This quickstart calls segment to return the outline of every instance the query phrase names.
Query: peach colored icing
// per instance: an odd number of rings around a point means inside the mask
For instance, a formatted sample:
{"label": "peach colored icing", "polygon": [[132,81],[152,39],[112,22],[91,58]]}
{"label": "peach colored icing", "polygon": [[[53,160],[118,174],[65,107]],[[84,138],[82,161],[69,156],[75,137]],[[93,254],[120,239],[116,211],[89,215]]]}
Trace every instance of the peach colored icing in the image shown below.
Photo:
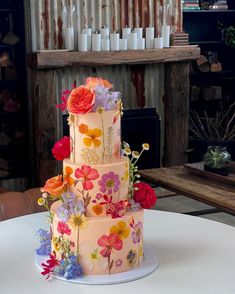
{"label": "peach colored icing", "polygon": [[106,111],[102,111],[91,112],[86,114],[80,115],[82,114],[76,115],[78,114],[69,113],[70,136],[72,148],[70,160],[75,163],[100,164],[109,163],[117,161],[120,159],[120,112],[117,108],[116,110]]}
{"label": "peach colored icing", "polygon": [[[127,271],[137,266],[141,263],[143,256],[143,209],[135,212],[128,212],[121,218],[114,219],[109,216],[99,217],[100,218],[90,217],[86,217],[86,224],[80,227],[78,226],[74,227],[70,224],[71,234],[69,235],[64,235],[64,238],[74,243],[74,246],[71,247],[73,252],[79,257],[79,262],[82,267],[85,274],[95,275],[112,274]],[[98,240],[104,236],[109,236],[112,232],[116,232],[119,234],[122,244],[121,250],[120,248],[114,246],[111,250],[110,258],[102,256],[102,251],[105,247],[98,245]],[[57,227],[59,220],[56,214],[56,209],[60,206],[60,201],[52,203],[51,211],[55,214],[52,229],[53,233],[53,237],[59,237],[62,235],[57,232]],[[53,250],[57,251],[55,246],[52,241]]]}
{"label": "peach colored icing", "polygon": [[[90,197],[89,205],[86,205],[86,216],[97,216],[92,209],[94,205],[92,202],[94,200],[101,194],[101,189],[103,189],[103,193],[108,195],[112,194],[113,201],[117,202],[121,200],[128,200],[129,174],[129,162],[128,158],[123,156],[118,162],[108,164],[92,165],[85,165],[90,167],[97,172],[98,177],[90,182],[92,183],[91,189],[85,190],[83,186],[85,181],[84,177],[78,179],[75,175],[78,168],[80,171],[83,164],[76,164],[72,163],[69,159],[64,160],[63,165],[63,170],[65,175],[66,171],[66,167],[70,167],[72,172],[71,176],[75,181],[74,185],[69,186],[70,191],[76,194],[80,199],[84,199],[84,197]],[[100,216],[107,214],[105,208]]]}
{"label": "peach colored icing", "polygon": [[[51,211],[53,216],[52,229],[52,250],[56,252],[57,258],[61,256],[61,250],[60,246],[67,246],[74,254],[78,256],[78,261],[82,268],[85,274],[95,275],[112,274],[127,271],[141,263],[143,255],[143,210],[132,211],[128,211],[129,169],[129,158],[120,155],[120,109],[109,111],[102,110],[81,115],[70,113],[68,121],[70,128],[71,154],[70,159],[63,160],[63,178],[67,185],[67,192],[73,192],[78,198],[83,201],[85,208],[85,213],[81,214],[73,213],[69,216],[68,221],[63,222],[58,216],[59,214],[58,209],[63,202],[59,201],[54,202],[51,207]],[[118,215],[110,214],[110,209],[116,205],[117,204]],[[61,233],[60,225],[65,228],[65,233]],[[111,199],[113,203],[105,202],[103,199]]]}

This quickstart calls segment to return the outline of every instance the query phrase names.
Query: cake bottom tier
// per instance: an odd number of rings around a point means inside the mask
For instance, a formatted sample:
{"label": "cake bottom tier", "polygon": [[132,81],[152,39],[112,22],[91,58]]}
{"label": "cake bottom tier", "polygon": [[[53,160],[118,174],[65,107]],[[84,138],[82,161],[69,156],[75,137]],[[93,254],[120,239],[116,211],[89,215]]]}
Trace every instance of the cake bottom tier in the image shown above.
{"label": "cake bottom tier", "polygon": [[51,211],[54,215],[52,227],[52,250],[56,252],[57,256],[61,257],[61,251],[58,245],[59,240],[63,239],[68,244],[70,244],[70,248],[73,253],[78,256],[78,260],[83,270],[84,274],[95,275],[103,275],[124,272],[140,265],[143,257],[143,210],[132,212],[127,212],[123,217],[114,219],[109,216],[99,217],[85,217],[78,219],[69,220],[65,225],[57,216],[56,211],[60,203],[60,201],[53,203]]}

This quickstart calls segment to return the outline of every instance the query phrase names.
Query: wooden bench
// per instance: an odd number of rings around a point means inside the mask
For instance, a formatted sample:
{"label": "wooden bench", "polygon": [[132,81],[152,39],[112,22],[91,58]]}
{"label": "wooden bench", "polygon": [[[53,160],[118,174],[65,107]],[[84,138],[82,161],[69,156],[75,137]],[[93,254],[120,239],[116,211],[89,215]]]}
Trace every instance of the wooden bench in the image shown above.
{"label": "wooden bench", "polygon": [[216,207],[216,208],[229,213],[235,215],[235,186],[223,184],[219,182],[214,181],[201,177],[192,175],[182,166],[173,166],[175,167],[140,170],[139,173],[141,175],[142,179],[161,187],[174,192],[178,194],[183,195]]}

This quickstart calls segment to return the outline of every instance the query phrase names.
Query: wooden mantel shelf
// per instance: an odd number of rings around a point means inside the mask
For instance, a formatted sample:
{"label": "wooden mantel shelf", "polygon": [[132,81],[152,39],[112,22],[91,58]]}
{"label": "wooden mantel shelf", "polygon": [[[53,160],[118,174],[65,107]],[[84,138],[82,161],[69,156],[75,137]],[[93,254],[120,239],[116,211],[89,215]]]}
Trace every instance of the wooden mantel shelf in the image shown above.
{"label": "wooden mantel shelf", "polygon": [[103,52],[105,51],[97,52],[80,52],[52,51],[52,50],[30,53],[28,55],[28,66],[31,68],[38,69],[55,68],[66,67],[74,65],[85,66],[102,66],[109,65],[132,64],[162,63],[171,62],[177,62],[188,61],[192,60],[197,59],[200,53],[200,48],[193,46],[186,46],[184,47],[174,47],[163,49],[134,50],[132,51],[119,51]]}

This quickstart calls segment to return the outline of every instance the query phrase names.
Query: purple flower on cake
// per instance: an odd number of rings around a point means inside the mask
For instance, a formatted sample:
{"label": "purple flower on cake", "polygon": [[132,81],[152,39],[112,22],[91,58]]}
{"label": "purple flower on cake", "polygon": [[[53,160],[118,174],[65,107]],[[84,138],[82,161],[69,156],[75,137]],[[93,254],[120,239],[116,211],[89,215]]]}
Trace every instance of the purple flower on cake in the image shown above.
{"label": "purple flower on cake", "polygon": [[133,221],[130,225],[132,228],[133,229],[132,234],[132,239],[134,244],[140,243],[140,242],[142,238],[142,230],[143,226],[142,225],[142,221],[141,223],[140,221],[136,224],[135,225]]}
{"label": "purple flower on cake", "polygon": [[51,253],[51,234],[47,231],[43,229],[39,229],[36,233],[36,236],[39,238],[40,246],[39,248],[35,249],[36,254],[39,255],[47,255]]}
{"label": "purple flower on cake", "polygon": [[100,185],[100,190],[102,193],[106,193],[109,195],[113,193],[115,193],[119,190],[120,184],[119,175],[111,171],[111,172],[108,173],[103,175],[102,176],[101,180],[97,183]]}
{"label": "purple flower on cake", "polygon": [[102,108],[106,110],[111,110],[116,109],[117,105],[117,101],[120,95],[120,92],[113,92],[109,91],[109,89],[101,85],[99,85],[94,88],[94,91],[96,95],[95,104],[93,108],[94,112],[95,111],[99,108]]}
{"label": "purple flower on cake", "polygon": [[68,221],[71,215],[80,215],[84,213],[85,211],[85,209],[83,201],[79,199],[77,199],[77,197],[74,193],[70,192],[66,192],[62,194],[62,198],[63,200],[62,205],[58,208],[56,212],[59,219],[64,222]]}
{"label": "purple flower on cake", "polygon": [[64,222],[67,222],[70,216],[69,214],[69,210],[62,205],[63,206],[60,206],[57,210],[57,215],[60,220]]}

